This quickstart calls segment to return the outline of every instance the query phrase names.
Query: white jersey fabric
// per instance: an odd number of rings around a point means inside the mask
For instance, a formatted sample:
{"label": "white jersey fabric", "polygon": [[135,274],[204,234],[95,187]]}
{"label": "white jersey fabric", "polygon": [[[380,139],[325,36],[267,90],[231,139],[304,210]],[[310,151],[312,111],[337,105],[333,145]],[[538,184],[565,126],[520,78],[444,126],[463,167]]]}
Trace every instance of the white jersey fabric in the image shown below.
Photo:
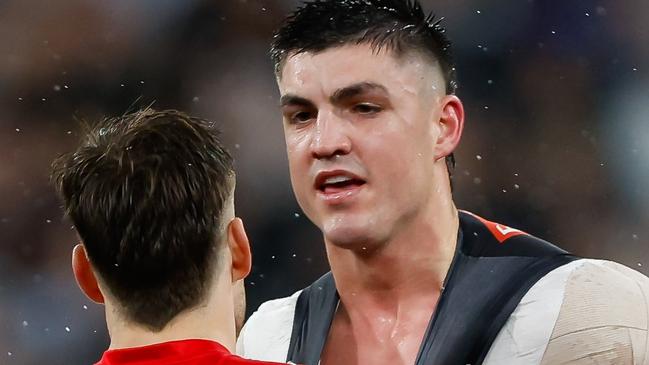
{"label": "white jersey fabric", "polygon": [[[498,335],[484,361],[483,365],[551,365],[560,364],[649,365],[649,278],[632,269],[610,261],[581,259],[555,269],[538,281],[524,296]],[[241,332],[237,344],[237,352],[240,356],[257,360],[286,362],[299,290],[291,296],[266,302],[250,317]]]}

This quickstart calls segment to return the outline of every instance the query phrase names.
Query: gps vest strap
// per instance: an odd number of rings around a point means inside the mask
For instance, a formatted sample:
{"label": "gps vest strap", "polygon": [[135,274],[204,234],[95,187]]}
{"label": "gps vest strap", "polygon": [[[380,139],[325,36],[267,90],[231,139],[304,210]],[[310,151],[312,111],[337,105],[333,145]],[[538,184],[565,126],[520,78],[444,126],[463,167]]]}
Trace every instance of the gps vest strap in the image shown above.
{"label": "gps vest strap", "polygon": [[[547,242],[511,228],[485,220],[470,213],[461,211],[456,253],[446,278],[444,288],[428,326],[414,365],[478,365],[482,363],[498,333],[525,294],[538,280],[551,271],[578,258]],[[330,326],[339,301],[333,275],[329,272],[301,292],[297,301],[287,361],[307,365],[317,365],[328,335]]]}

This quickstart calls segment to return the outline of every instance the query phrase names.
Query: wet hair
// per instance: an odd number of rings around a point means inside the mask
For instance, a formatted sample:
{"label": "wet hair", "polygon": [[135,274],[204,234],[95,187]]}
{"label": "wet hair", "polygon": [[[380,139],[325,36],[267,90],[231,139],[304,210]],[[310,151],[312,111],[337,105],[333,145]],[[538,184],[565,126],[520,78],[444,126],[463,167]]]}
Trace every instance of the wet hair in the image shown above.
{"label": "wet hair", "polygon": [[305,3],[286,18],[283,24],[275,33],[271,47],[271,58],[278,75],[287,56],[296,53],[311,52],[316,53],[331,48],[351,44],[370,44],[374,50],[387,49],[399,56],[414,51],[430,56],[440,64],[445,79],[447,95],[455,93],[457,86],[456,74],[451,52],[451,44],[446,35],[446,31],[441,25],[441,19],[436,20],[433,14],[426,15],[418,1],[404,0],[316,0]]}
{"label": "wet hair", "polygon": [[[317,53],[330,48],[353,44],[368,44],[377,52],[382,49],[390,50],[398,57],[413,51],[429,56],[434,61],[439,62],[444,77],[446,94],[455,94],[457,87],[457,78],[450,42],[446,35],[446,31],[441,25],[441,19],[435,20],[434,14],[426,14],[417,0],[313,0],[305,3],[286,18],[281,26],[274,34],[270,53],[276,74],[280,76],[284,61],[289,55],[306,52]],[[445,160],[450,177],[456,165],[454,154],[450,154]]]}
{"label": "wet hair", "polygon": [[232,158],[220,142],[213,124],[173,110],[161,111],[147,109],[116,118],[106,119],[87,129],[80,145],[76,150],[57,159],[53,164],[52,178],[63,201],[66,215],[71,219],[85,247],[92,265],[119,304],[119,309],[126,318],[153,331],[160,331],[180,312],[198,305],[205,298],[217,264],[223,225],[223,211],[232,192],[234,180]]}

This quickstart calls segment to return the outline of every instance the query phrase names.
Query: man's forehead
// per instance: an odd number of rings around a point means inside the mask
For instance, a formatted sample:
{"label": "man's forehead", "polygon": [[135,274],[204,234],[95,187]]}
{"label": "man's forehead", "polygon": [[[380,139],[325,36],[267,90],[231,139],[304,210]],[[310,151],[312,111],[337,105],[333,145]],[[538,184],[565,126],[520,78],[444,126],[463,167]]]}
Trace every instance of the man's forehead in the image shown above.
{"label": "man's forehead", "polygon": [[316,86],[325,91],[330,91],[350,85],[362,82],[371,82],[389,87],[396,87],[406,85],[414,86],[422,81],[429,83],[443,79],[439,65],[426,57],[417,54],[397,56],[394,52],[386,49],[375,50],[369,45],[348,45],[331,48],[318,52],[302,52],[289,54],[285,60],[278,80],[281,93],[294,92]]}

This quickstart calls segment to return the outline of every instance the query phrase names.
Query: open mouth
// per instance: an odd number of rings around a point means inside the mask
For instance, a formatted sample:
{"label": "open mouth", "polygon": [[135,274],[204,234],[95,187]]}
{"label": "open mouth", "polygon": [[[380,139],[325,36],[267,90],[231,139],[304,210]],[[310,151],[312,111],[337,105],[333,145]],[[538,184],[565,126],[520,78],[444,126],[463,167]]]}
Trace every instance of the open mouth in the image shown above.
{"label": "open mouth", "polygon": [[325,194],[334,194],[351,190],[360,187],[366,183],[363,179],[347,174],[328,174],[326,175],[319,176],[316,182],[316,189]]}

